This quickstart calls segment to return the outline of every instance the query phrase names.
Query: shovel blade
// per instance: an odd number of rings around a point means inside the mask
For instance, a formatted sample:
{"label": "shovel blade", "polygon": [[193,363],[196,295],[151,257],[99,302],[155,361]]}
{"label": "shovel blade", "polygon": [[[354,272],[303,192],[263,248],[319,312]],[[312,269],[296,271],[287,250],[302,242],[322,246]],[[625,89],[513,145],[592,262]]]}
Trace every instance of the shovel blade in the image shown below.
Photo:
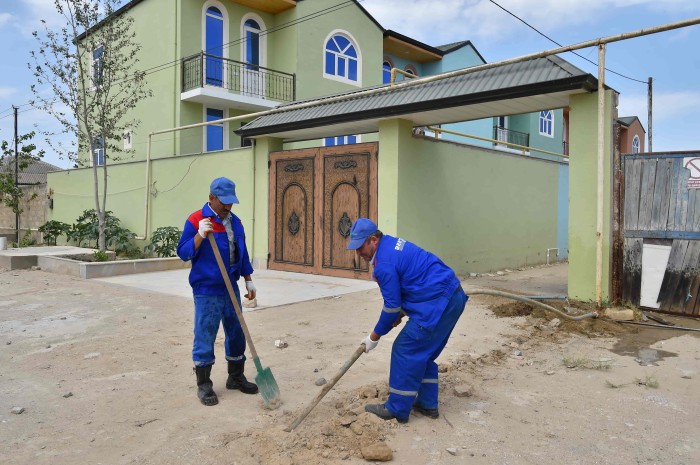
{"label": "shovel blade", "polygon": [[279,388],[273,375],[269,367],[259,370],[255,378],[255,381],[258,387],[264,403],[267,408],[275,409],[281,405],[280,393]]}

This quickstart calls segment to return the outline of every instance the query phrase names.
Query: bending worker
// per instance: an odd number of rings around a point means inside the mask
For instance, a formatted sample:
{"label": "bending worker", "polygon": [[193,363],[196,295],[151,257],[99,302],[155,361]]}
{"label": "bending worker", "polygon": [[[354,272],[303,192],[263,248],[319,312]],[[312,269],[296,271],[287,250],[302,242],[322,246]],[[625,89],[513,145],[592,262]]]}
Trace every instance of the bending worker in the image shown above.
{"label": "bending worker", "polygon": [[384,235],[370,219],[360,218],[352,225],[348,247],[373,266],[373,277],[379,286],[384,300],[384,306],[376,326],[364,340],[366,353],[377,347],[379,339],[400,323],[405,314],[409,319],[392,346],[389,385],[389,396],[386,404],[369,404],[364,409],[385,420],[396,418],[401,424],[407,422],[412,409],[433,419],[438,418],[438,366],[435,360],[443,350],[453,329],[464,310],[468,299],[454,271],[433,254],[403,239]]}
{"label": "bending worker", "polygon": [[229,179],[221,177],[214,180],[210,186],[209,202],[188,217],[177,247],[178,256],[185,261],[192,261],[189,280],[194,296],[194,338],[192,354],[197,381],[199,400],[205,405],[209,406],[218,404],[218,398],[213,389],[210,373],[215,362],[214,345],[219,326],[222,321],[225,337],[224,345],[228,368],[227,388],[239,390],[247,394],[255,394],[259,391],[257,385],[247,380],[244,374],[246,339],[219,269],[213,249],[206,238],[208,234],[213,234],[240,306],[240,293],[236,283],[240,276],[244,277],[249,300],[255,298],[256,290],[251,277],[253,271],[245,241],[245,233],[241,220],[231,212],[232,205],[239,203],[235,193],[235,183]]}

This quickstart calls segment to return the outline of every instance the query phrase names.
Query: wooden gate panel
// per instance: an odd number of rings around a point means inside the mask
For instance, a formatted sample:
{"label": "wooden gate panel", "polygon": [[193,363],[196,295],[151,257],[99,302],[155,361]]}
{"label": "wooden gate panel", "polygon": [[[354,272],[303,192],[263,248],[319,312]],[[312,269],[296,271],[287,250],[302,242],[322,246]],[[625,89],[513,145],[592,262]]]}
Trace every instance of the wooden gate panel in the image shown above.
{"label": "wooden gate panel", "polygon": [[624,238],[623,267],[623,280],[622,299],[630,302],[639,303],[641,294],[642,253],[643,242],[643,238]]}
{"label": "wooden gate panel", "polygon": [[376,144],[360,144],[350,146],[330,147],[321,149],[323,168],[323,224],[322,267],[333,274],[344,275],[342,270],[353,275],[357,273],[368,273],[369,269],[368,264],[357,257],[356,253],[346,249],[351,225],[358,217],[368,217],[376,220]]}
{"label": "wooden gate panel", "polygon": [[270,174],[271,182],[270,209],[270,243],[271,259],[269,265],[270,269],[297,270],[295,266],[313,267],[315,263],[314,226],[316,153],[313,149],[304,151],[280,152],[271,154]]}

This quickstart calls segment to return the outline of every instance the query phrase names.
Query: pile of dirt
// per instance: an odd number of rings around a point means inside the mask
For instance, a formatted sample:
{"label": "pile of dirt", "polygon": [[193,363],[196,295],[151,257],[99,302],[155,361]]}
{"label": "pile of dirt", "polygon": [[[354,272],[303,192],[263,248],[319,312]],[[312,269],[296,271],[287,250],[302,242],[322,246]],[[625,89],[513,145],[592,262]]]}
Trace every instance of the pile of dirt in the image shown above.
{"label": "pile of dirt", "polygon": [[369,446],[385,443],[389,451],[390,447],[386,442],[391,430],[399,427],[397,420],[385,421],[363,410],[366,404],[385,402],[388,396],[388,385],[366,386],[351,392],[346,398],[337,400],[333,406],[322,402],[315,410],[312,419],[308,419],[292,432],[284,432],[286,425],[291,424],[299,412],[283,411],[283,418],[277,428],[270,430],[255,430],[223,435],[219,442],[223,447],[240,448],[256,451],[255,463],[273,463],[277,465],[293,465],[298,464],[315,465],[353,458],[363,459],[363,449]]}
{"label": "pile of dirt", "polygon": [[[550,336],[553,331],[578,334],[590,337],[615,337],[623,334],[639,332],[637,328],[629,327],[614,321],[602,318],[588,318],[580,320],[571,320],[538,306],[519,301],[510,301],[503,303],[505,299],[500,299],[488,307],[498,318],[527,317],[528,325],[532,327],[536,334]],[[573,301],[549,301],[545,303],[555,308],[566,314],[576,316],[594,312],[596,308],[594,303]],[[559,320],[557,324],[553,322],[555,318]]]}

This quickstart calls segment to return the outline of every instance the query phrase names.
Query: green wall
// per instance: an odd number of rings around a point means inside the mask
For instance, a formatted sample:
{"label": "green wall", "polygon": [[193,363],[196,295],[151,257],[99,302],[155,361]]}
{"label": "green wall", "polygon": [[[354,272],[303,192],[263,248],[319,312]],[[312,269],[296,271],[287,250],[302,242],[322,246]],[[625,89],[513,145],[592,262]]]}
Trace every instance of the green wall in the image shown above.
{"label": "green wall", "polygon": [[[253,152],[250,147],[236,150],[215,153],[203,156],[191,156],[169,157],[152,161],[148,238],[157,227],[175,226],[181,229],[188,215],[201,207],[208,200],[209,184],[215,177],[224,176],[236,181],[236,192],[241,203],[232,209],[242,220],[252,237],[252,223],[254,203]],[[119,218],[123,226],[140,236],[144,234],[145,189],[146,181],[146,162],[142,161],[109,166],[108,198],[106,208]],[[50,218],[72,224],[85,209],[95,209],[92,168],[85,168],[48,173],[48,188],[53,190],[54,208],[50,212]],[[103,170],[98,170],[101,183]],[[254,244],[250,240],[248,246],[252,248]]]}
{"label": "green wall", "polygon": [[560,163],[529,158],[455,143],[412,138],[410,134],[411,122],[403,120],[390,120],[380,124],[379,169],[379,228],[390,234],[397,234],[435,253],[459,273],[482,272],[545,263],[547,248],[557,247],[558,174]]}
{"label": "green wall", "polygon": [[[570,100],[570,163],[569,198],[570,209],[569,220],[569,252],[568,287],[569,297],[581,300],[593,301],[596,297],[596,282],[597,174],[597,112],[598,94],[596,93],[573,95]],[[609,300],[610,292],[611,214],[611,174],[613,170],[611,158],[612,148],[612,125],[613,91],[605,91],[604,163],[603,264],[602,297],[604,301]]]}

